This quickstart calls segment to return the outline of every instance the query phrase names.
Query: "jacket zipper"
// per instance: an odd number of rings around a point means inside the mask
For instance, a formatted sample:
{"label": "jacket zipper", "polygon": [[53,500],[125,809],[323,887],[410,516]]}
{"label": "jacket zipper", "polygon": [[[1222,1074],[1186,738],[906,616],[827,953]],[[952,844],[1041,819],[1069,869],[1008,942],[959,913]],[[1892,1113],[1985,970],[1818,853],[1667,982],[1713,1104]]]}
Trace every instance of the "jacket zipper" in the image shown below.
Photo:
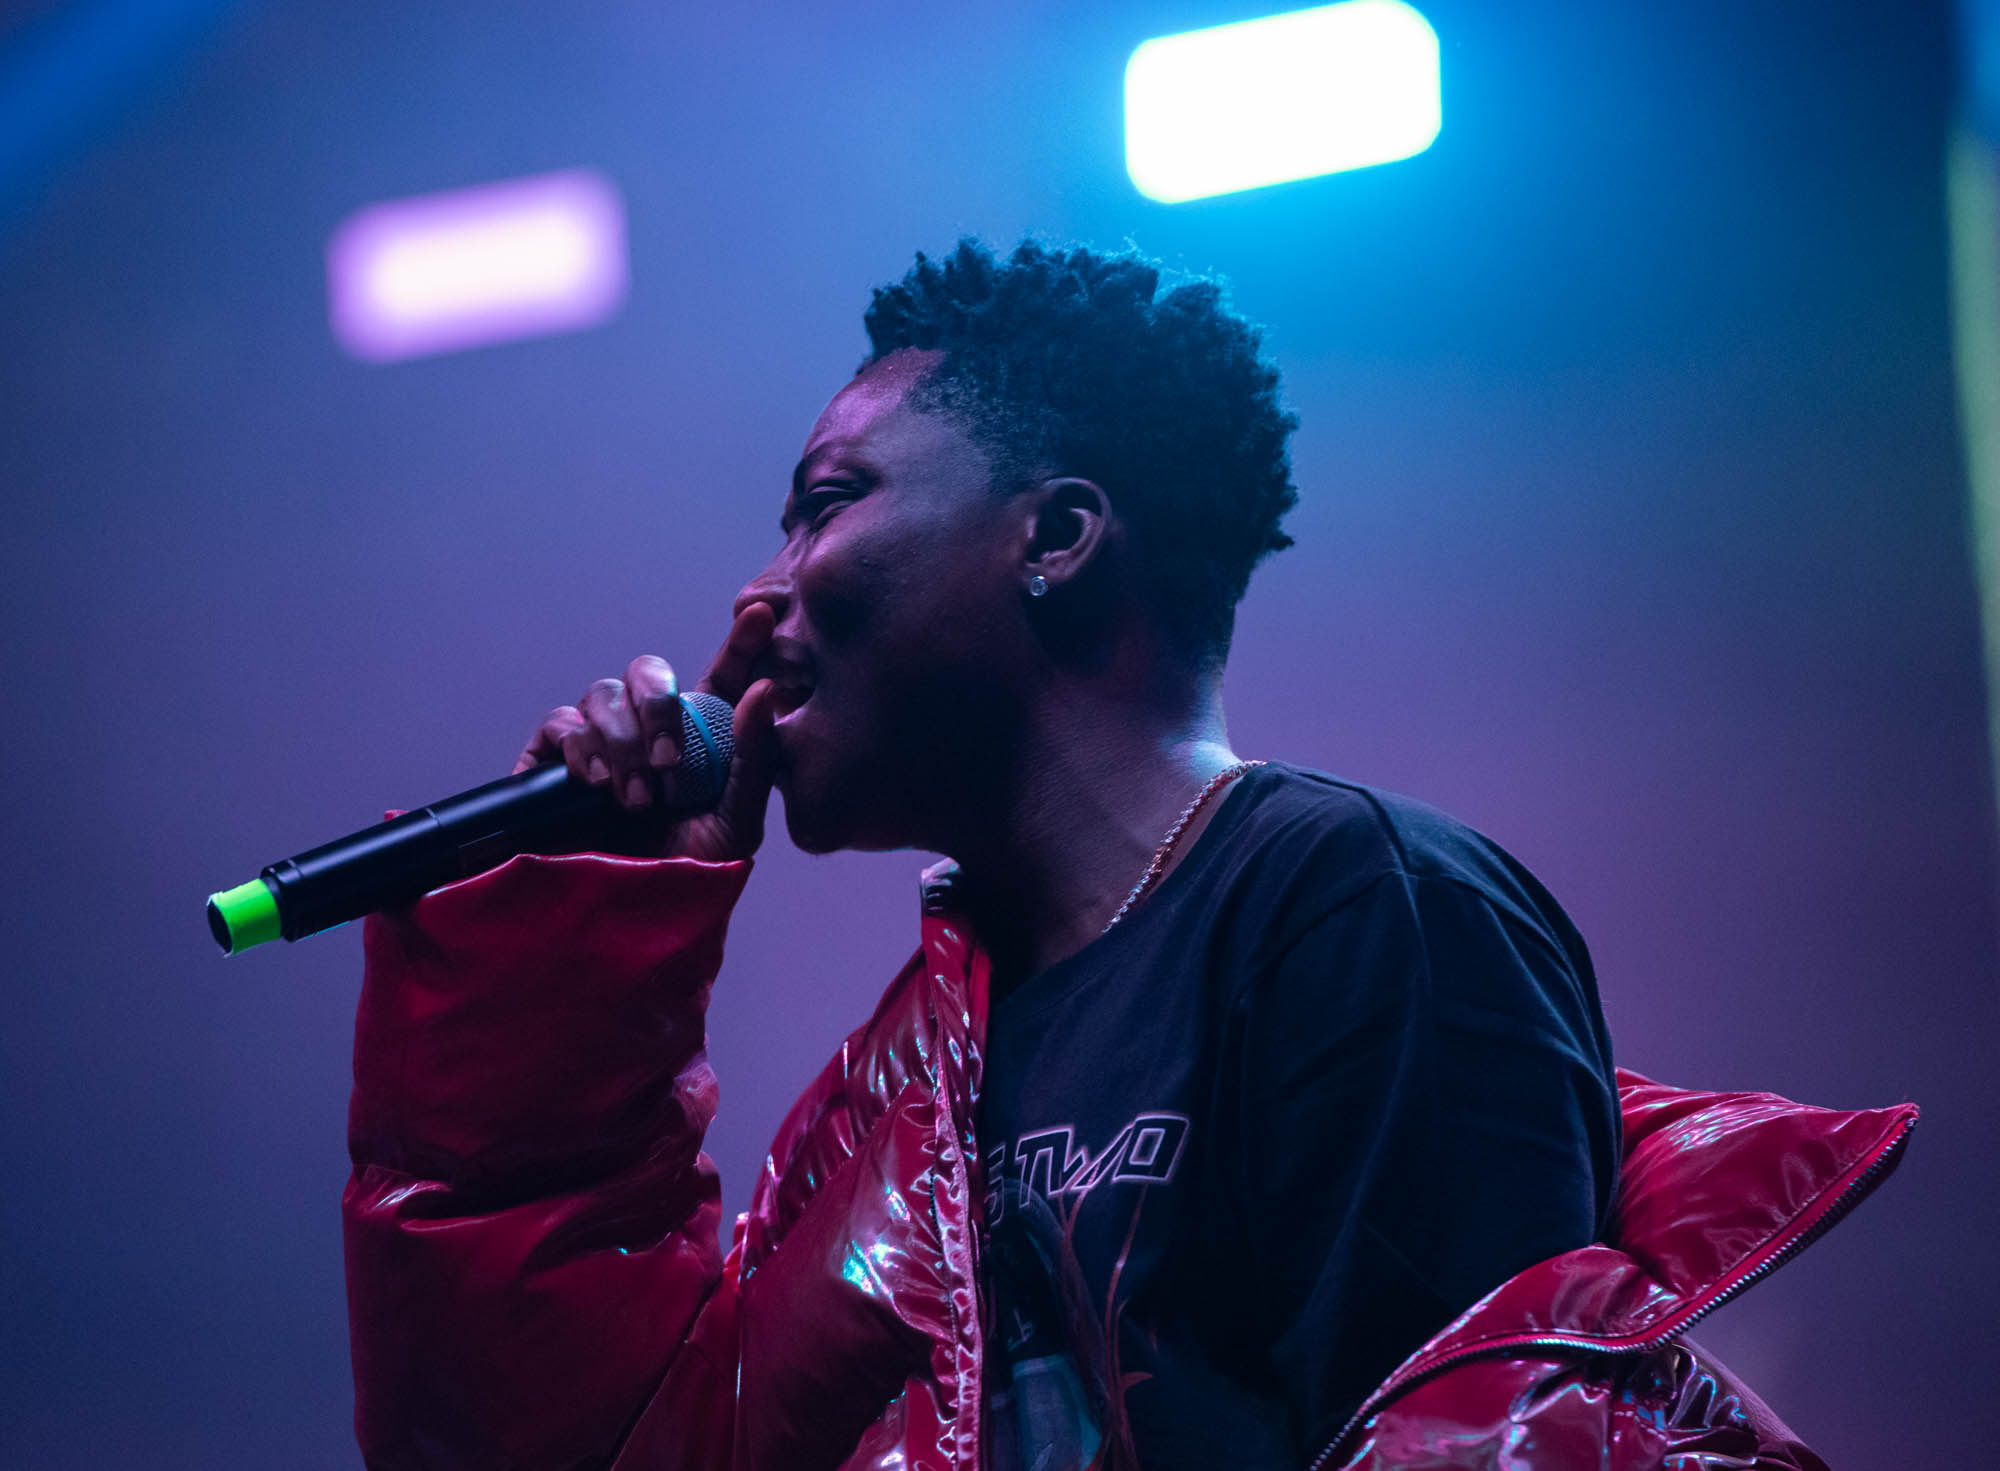
{"label": "jacket zipper", "polygon": [[[1839,1194],[1809,1221],[1795,1229],[1756,1264],[1738,1274],[1670,1327],[1640,1342],[1612,1347],[1585,1336],[1533,1335],[1473,1346],[1445,1356],[1398,1383],[1393,1377],[1369,1402],[1383,1401],[1462,1362],[1522,1348],[1569,1348],[1609,1355],[1634,1355],[1652,1352],[1680,1337],[1702,1319],[1792,1258],[1838,1222],[1869,1189],[1902,1148],[1917,1119],[1913,1116],[1905,1118],[1894,1134],[1878,1146],[1873,1157]],[[1366,1402],[1308,1464],[1308,1471],[1322,1471],[1334,1452],[1371,1411]]]}

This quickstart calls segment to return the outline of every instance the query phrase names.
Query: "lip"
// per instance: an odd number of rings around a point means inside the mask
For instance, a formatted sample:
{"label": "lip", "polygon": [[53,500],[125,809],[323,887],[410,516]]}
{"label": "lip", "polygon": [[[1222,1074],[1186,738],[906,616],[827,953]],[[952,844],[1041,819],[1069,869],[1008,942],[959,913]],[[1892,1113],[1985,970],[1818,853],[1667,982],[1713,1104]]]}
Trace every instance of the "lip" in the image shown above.
{"label": "lip", "polygon": [[774,720],[782,721],[790,718],[810,700],[816,688],[815,682],[800,670],[771,671],[759,676],[771,682],[774,707]]}
{"label": "lip", "polygon": [[810,743],[810,734],[802,725],[800,717],[810,698],[809,692],[794,705],[781,702],[772,719],[775,757],[772,782],[776,789],[789,795],[799,759],[801,746]]}

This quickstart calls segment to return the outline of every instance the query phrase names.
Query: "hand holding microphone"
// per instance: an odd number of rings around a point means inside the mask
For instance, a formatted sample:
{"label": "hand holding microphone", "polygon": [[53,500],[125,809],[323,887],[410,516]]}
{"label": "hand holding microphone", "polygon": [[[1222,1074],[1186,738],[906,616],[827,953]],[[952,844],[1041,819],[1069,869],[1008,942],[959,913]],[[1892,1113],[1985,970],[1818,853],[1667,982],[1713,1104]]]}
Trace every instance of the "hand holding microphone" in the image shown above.
{"label": "hand holding microphone", "polygon": [[734,757],[720,768],[724,779],[718,792],[711,775],[686,767],[683,703],[672,668],[658,656],[642,655],[630,662],[623,680],[605,679],[592,684],[576,705],[551,710],[515,764],[515,774],[561,762],[574,780],[603,792],[628,812],[642,817],[657,811],[685,814],[665,825],[653,855],[722,861],[750,857],[761,844],[773,773],[771,683],[752,679],[752,668],[771,642],[776,616],[768,604],[753,601],[738,613],[727,638],[694,691],[737,707],[730,725]]}
{"label": "hand holding microphone", "polygon": [[740,609],[724,644],[695,691],[682,696],[667,661],[648,655],[631,661],[626,679],[597,681],[577,704],[551,710],[517,762],[512,775],[271,865],[255,880],[209,897],[210,932],[228,955],[280,937],[293,941],[378,910],[409,902],[429,890],[496,866],[518,853],[610,852],[719,861],[748,858],[761,843],[775,757],[771,681],[751,678],[754,664],[771,643],[776,615],[768,604],[753,601]]}

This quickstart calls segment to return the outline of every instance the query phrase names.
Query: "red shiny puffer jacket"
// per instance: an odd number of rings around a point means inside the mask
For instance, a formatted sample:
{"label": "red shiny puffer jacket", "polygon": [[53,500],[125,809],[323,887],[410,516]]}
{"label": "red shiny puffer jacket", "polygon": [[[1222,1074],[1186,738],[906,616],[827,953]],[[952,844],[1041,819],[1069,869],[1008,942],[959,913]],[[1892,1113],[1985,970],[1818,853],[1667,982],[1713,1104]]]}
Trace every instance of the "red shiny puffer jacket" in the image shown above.
{"label": "red shiny puffer jacket", "polygon": [[[358,1438],[371,1468],[606,1468],[637,1471],[977,1468],[981,1438],[980,1185],[972,1125],[988,966],[951,909],[947,884],[927,886],[921,948],[785,1119],[726,1261],[717,1248],[718,1182],[699,1145],[717,1094],[704,1052],[704,1009],[729,914],[751,865],[583,856],[520,858],[367,923],[350,1132],[354,1171],[344,1202]],[[1879,1183],[1899,1157],[1915,1108],[1835,1113],[1760,1094],[1691,1094],[1622,1073],[1627,1155],[1610,1240],[1547,1261],[1502,1284],[1403,1363],[1331,1446],[1305,1448],[1313,1471],[1503,1466],[1518,1471],[1820,1467],[1768,1410],[1685,1341],[1686,1327],[1794,1254]]]}

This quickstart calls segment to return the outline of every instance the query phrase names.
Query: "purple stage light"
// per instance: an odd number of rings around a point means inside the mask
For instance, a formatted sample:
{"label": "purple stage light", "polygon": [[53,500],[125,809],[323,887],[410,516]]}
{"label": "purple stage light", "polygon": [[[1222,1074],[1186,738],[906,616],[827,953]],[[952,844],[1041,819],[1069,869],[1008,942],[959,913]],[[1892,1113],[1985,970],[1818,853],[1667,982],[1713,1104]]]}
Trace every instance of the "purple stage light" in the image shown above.
{"label": "purple stage light", "polygon": [[379,203],[356,212],[337,228],[327,248],[329,311],[333,332],[347,352],[367,361],[386,362],[528,337],[582,329],[607,319],[623,303],[628,279],[624,208],[614,184],[594,171],[578,169]]}

